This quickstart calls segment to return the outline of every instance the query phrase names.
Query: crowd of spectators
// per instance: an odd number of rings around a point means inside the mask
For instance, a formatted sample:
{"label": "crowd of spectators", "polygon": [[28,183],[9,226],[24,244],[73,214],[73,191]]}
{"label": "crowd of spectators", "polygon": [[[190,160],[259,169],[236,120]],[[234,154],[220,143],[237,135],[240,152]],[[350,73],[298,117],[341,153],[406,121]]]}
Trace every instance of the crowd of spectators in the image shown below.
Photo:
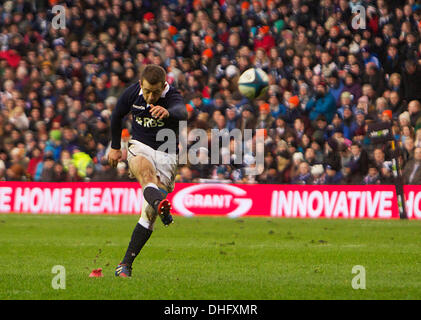
{"label": "crowd of spectators", "polygon": [[[421,5],[415,0],[400,1],[332,0],[309,1],[305,0],[169,0],[165,1],[139,0],[112,0],[56,1],[15,0],[2,2],[0,12],[0,180],[16,181],[129,181],[126,161],[121,161],[116,169],[109,167],[105,156],[110,140],[110,115],[122,91],[137,80],[143,66],[150,63],[162,65],[167,70],[167,81],[181,92],[186,102],[189,129],[265,129],[264,170],[259,176],[247,176],[244,166],[232,163],[219,165],[189,164],[180,166],[177,182],[190,182],[208,179],[247,183],[348,184],[389,184],[394,182],[390,150],[387,144],[373,145],[366,133],[368,124],[381,121],[390,123],[400,154],[399,158],[405,184],[421,184]],[[237,83],[240,73],[252,67],[262,68],[269,76],[268,95],[250,102],[238,92]],[[54,28],[52,7],[59,4],[65,7],[65,28]],[[129,116],[122,134],[123,143],[129,139],[131,127]],[[229,149],[221,148],[221,157],[232,157]]]}

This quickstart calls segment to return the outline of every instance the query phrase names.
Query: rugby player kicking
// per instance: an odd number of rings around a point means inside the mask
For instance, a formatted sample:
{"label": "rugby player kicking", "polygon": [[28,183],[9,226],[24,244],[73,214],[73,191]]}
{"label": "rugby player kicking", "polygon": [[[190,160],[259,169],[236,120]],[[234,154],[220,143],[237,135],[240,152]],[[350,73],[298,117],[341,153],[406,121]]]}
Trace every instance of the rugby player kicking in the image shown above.
{"label": "rugby player kicking", "polygon": [[[125,255],[115,271],[115,275],[119,277],[130,277],[132,273],[132,263],[152,234],[155,219],[158,215],[166,227],[174,221],[170,213],[171,205],[166,198],[167,194],[173,191],[177,165],[179,121],[188,119],[184,100],[180,93],[166,82],[166,71],[158,65],[146,65],[142,73],[139,82],[133,84],[124,91],[119,99],[111,117],[111,131],[112,137],[111,148],[108,154],[108,161],[112,167],[116,167],[122,155],[120,145],[123,118],[131,111],[132,119],[132,137],[128,144],[128,154],[127,159],[129,167],[129,175],[136,178],[142,187],[144,199],[140,218],[134,230]],[[160,129],[171,129],[176,135],[175,147],[172,151],[165,151],[157,150],[165,141],[157,141],[156,137]]]}

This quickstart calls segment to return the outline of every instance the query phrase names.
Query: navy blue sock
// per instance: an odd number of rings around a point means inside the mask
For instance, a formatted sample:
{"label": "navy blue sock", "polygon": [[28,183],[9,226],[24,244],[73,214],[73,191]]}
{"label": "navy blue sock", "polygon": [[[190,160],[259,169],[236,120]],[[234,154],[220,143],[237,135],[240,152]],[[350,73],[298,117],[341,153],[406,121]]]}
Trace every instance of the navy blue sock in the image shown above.
{"label": "navy blue sock", "polygon": [[136,257],[140,252],[145,243],[147,242],[150,237],[152,233],[152,230],[148,229],[137,223],[135,228],[132,234],[131,240],[129,244],[128,248],[124,257],[122,263],[131,266]]}
{"label": "navy blue sock", "polygon": [[144,198],[149,204],[150,205],[157,211],[159,203],[164,199],[164,197],[161,191],[158,189],[152,186],[146,186],[143,192]]}

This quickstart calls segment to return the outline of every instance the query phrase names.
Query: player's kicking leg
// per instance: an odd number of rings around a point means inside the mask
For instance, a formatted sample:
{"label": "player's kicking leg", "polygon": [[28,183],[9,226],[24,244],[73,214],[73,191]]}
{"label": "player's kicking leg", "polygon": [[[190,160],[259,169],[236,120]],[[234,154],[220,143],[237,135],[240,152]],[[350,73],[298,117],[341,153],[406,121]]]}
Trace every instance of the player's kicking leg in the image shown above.
{"label": "player's kicking leg", "polygon": [[130,159],[129,162],[130,170],[142,186],[144,198],[156,212],[166,226],[167,226],[174,221],[170,213],[171,205],[169,201],[165,199],[167,192],[164,186],[160,182],[155,169],[151,162],[143,156],[137,156]]}
{"label": "player's kicking leg", "polygon": [[154,223],[158,214],[165,226],[173,222],[170,212],[171,208],[169,201],[165,199],[167,192],[166,188],[162,185],[156,175],[155,169],[149,160],[141,156],[135,156],[129,160],[129,165],[131,173],[135,176],[143,188],[143,193],[144,199],[141,216],[133,231],[131,239],[125,255],[122,261],[116,268],[115,275],[121,277],[130,277],[132,272],[132,266],[133,262],[141,250],[152,234]]}

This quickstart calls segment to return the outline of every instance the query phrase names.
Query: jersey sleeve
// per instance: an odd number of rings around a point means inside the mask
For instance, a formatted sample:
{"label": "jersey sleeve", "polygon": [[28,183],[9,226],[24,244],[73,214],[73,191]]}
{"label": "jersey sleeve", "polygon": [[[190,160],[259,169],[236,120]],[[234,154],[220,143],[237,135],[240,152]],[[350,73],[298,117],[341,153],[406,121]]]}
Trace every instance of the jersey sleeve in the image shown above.
{"label": "jersey sleeve", "polygon": [[175,120],[187,120],[187,112],[183,97],[181,96],[179,92],[175,91],[171,96],[169,100],[169,105],[167,109],[171,118]]}
{"label": "jersey sleeve", "polygon": [[123,118],[129,113],[131,109],[131,105],[133,104],[133,98],[135,91],[135,86],[132,85],[124,91],[122,95],[120,96],[114,109],[111,116],[111,148],[116,149],[121,149],[121,142],[122,122]]}

